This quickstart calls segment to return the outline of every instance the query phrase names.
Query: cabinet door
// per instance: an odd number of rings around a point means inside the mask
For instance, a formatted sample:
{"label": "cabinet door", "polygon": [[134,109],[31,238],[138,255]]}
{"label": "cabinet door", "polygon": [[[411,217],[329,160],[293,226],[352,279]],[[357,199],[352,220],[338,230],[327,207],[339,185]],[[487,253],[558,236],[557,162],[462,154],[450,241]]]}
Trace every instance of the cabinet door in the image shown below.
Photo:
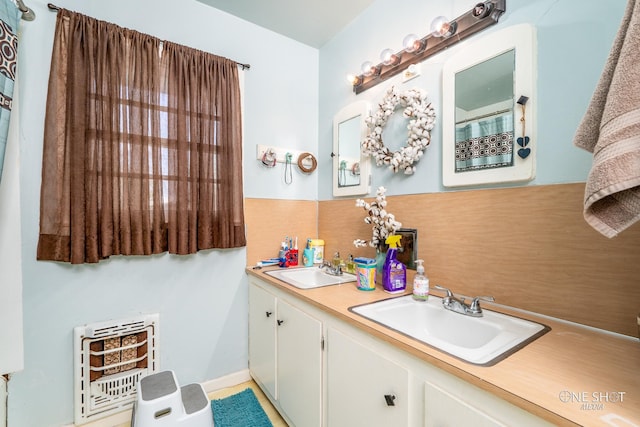
{"label": "cabinet door", "polygon": [[255,285],[249,285],[249,368],[254,379],[263,386],[273,399],[277,399],[276,376],[276,337],[275,333],[276,315],[276,298],[270,293]]}
{"label": "cabinet door", "polygon": [[277,335],[278,397],[281,408],[296,427],[320,427],[322,420],[322,323],[316,319],[280,299],[278,303],[277,328]]}
{"label": "cabinet door", "polygon": [[430,383],[426,383],[425,394],[425,427],[453,427],[466,425],[477,427],[505,427],[501,423],[455,396],[445,391],[439,387]]}
{"label": "cabinet door", "polygon": [[328,333],[328,370],[327,374],[328,398],[328,427],[339,427],[364,426],[370,427],[381,426],[407,426],[409,405],[408,372],[405,368],[379,355],[374,350],[360,344],[338,330],[330,329]]}
{"label": "cabinet door", "polygon": [[450,378],[445,381],[441,378],[438,385],[429,381],[425,385],[425,427],[454,427],[463,426],[486,427],[504,427],[508,426],[527,427],[552,427],[552,425],[543,420],[488,393],[458,379]]}

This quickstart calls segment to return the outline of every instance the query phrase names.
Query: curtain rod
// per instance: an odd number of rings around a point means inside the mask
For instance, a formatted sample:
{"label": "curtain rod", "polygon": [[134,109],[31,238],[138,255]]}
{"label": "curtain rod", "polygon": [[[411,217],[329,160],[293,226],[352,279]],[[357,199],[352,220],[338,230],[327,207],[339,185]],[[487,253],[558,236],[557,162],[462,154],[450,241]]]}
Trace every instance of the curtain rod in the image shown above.
{"label": "curtain rod", "polygon": [[[250,64],[241,63],[236,61],[234,61],[237,65],[238,66],[242,68],[242,70],[249,69],[251,68]],[[61,10],[61,8],[51,3],[48,3],[48,8],[52,11],[53,11],[57,12]],[[22,3],[22,0],[16,0],[20,3]],[[24,14],[23,17],[24,19]]]}
{"label": "curtain rod", "polygon": [[513,109],[504,109],[498,111],[481,115],[480,115],[463,120],[454,123],[457,124],[455,125],[465,123],[476,120],[493,116],[497,116],[504,113],[513,111],[511,110]]}

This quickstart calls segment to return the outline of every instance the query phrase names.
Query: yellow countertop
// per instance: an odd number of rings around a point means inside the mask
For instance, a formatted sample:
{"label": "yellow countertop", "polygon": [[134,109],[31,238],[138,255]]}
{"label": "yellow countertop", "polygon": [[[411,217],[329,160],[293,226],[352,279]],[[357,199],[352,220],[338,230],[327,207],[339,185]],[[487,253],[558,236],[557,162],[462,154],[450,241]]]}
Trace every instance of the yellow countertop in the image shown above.
{"label": "yellow countertop", "polygon": [[[493,366],[478,366],[467,363],[349,311],[349,307],[389,298],[389,294],[379,289],[365,292],[358,290],[354,282],[306,290],[301,290],[264,273],[278,267],[268,267],[260,270],[246,269],[248,274],[255,276],[296,297],[406,352],[557,425],[602,426],[640,426],[640,340],[629,337],[490,303],[483,303],[483,307],[539,322],[552,327],[549,332]],[[596,306],[584,308],[592,310]]]}

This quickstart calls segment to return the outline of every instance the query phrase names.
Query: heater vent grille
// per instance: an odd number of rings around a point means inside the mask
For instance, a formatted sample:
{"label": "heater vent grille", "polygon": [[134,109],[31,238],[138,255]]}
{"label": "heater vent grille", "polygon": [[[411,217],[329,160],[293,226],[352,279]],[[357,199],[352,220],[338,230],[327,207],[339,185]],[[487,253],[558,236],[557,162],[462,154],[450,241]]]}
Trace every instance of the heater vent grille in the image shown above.
{"label": "heater vent grille", "polygon": [[97,323],[85,326],[85,331],[86,335],[91,338],[96,338],[115,335],[125,334],[128,332],[132,332],[139,331],[140,329],[145,327],[145,320],[130,320],[115,324],[107,322]]}
{"label": "heater vent grille", "polygon": [[158,371],[158,313],[118,321],[95,323],[74,328],[75,412],[75,424],[80,425],[130,408],[136,397],[137,384],[145,376]]}

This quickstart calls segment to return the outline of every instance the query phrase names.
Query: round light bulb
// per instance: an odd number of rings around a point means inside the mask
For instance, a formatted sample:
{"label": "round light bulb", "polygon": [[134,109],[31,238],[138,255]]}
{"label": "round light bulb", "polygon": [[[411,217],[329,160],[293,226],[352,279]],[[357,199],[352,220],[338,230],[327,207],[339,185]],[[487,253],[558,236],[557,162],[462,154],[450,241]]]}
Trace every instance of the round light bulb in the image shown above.
{"label": "round light bulb", "polygon": [[369,61],[367,61],[362,64],[361,69],[363,75],[367,76],[371,76],[374,72],[374,68],[373,64]]}
{"label": "round light bulb", "polygon": [[419,46],[418,39],[418,37],[414,34],[408,34],[403,40],[403,47],[405,51],[411,53],[417,50]]}
{"label": "round light bulb", "polygon": [[474,17],[480,19],[484,18],[490,14],[492,10],[493,6],[491,2],[484,3],[480,2],[482,3],[478,3],[472,10],[472,13]]}
{"label": "round light bulb", "polygon": [[432,34],[437,37],[442,37],[450,35],[451,26],[447,18],[443,16],[438,16],[432,21],[430,29]]}
{"label": "round light bulb", "polygon": [[396,55],[392,49],[384,49],[381,53],[380,58],[383,64],[388,66],[393,64],[398,60],[398,56]]}
{"label": "round light bulb", "polygon": [[346,77],[348,82],[352,85],[354,86],[359,84],[361,82],[361,78],[358,76],[352,74],[348,74]]}

